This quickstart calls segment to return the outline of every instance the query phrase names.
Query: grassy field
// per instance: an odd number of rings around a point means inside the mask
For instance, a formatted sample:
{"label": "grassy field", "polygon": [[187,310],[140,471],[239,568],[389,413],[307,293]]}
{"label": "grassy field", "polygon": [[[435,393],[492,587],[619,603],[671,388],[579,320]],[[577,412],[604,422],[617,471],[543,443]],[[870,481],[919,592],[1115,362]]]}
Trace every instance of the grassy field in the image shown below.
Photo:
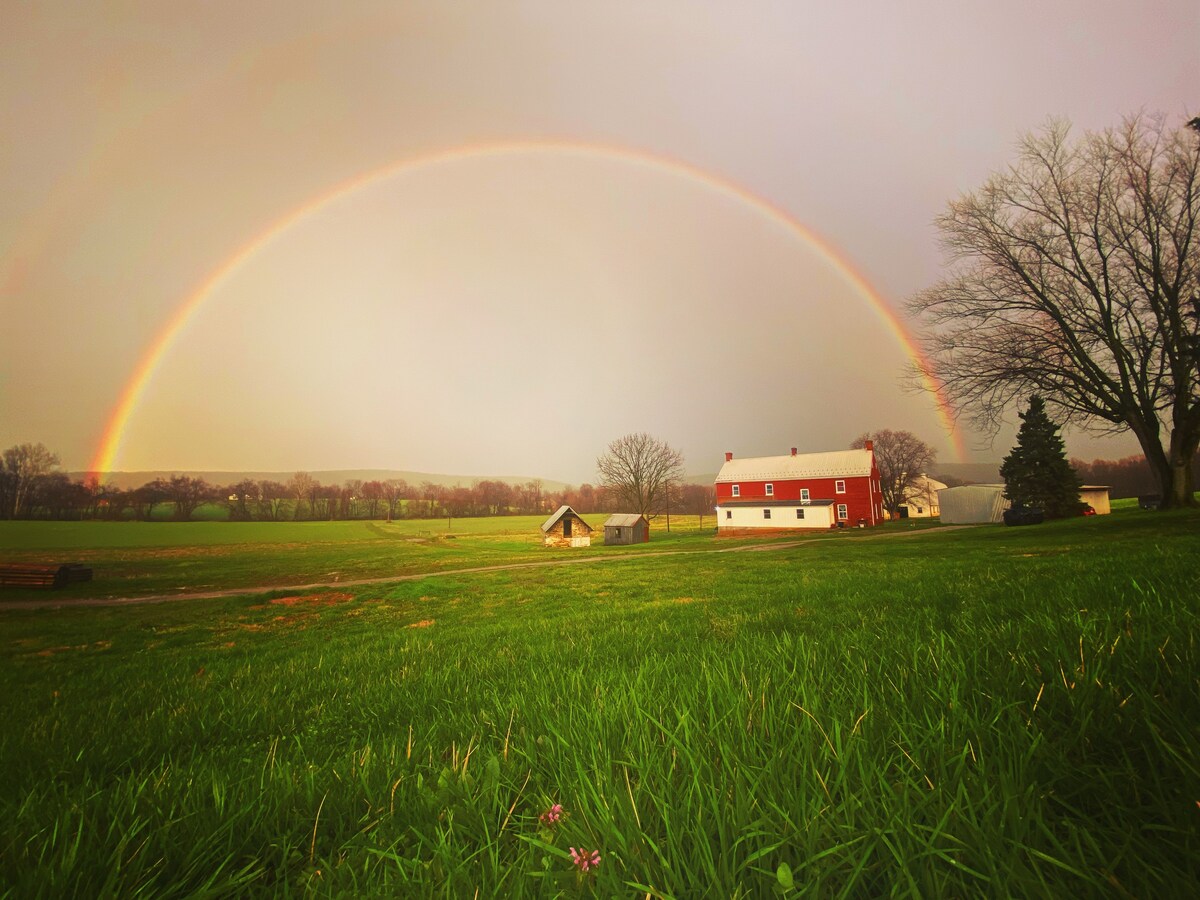
{"label": "grassy field", "polygon": [[[544,516],[466,519],[438,520],[267,523],[215,522],[165,523],[127,522],[0,522],[0,562],[81,562],[94,568],[94,579],[53,593],[54,599],[122,597],[345,581],[563,558],[563,551],[544,548],[539,528]],[[649,545],[604,547],[602,536],[603,513],[585,518],[596,530],[594,546],[570,551],[571,557],[721,548],[763,542],[759,539],[714,539],[714,517],[706,517],[702,527],[697,517],[672,517],[671,533],[657,520]],[[4,601],[47,600],[46,591],[7,589],[0,597]],[[875,533],[854,529],[834,532],[815,532],[805,537],[825,539],[862,539]],[[886,530],[909,530],[930,526],[927,521],[889,525]]]}
{"label": "grassy field", "polygon": [[[611,563],[459,575],[361,587],[155,605],[0,613],[5,726],[0,733],[0,893],[4,896],[525,896],[1192,896],[1200,875],[1200,515],[1130,511],[1027,528],[980,527],[903,539],[844,534],[774,552],[653,554],[664,549],[707,551],[732,546],[689,527]],[[463,530],[453,541],[432,534],[365,537],[363,522],[255,527],[235,536],[236,523],[150,525],[142,537],[132,523],[97,532],[5,531],[5,556],[61,552],[103,563],[129,555],[126,584],[147,561],[174,559],[152,575],[162,590],[204,581],[241,587],[277,571],[373,570],[391,547],[391,565],[447,568],[545,556],[534,536]],[[600,865],[581,872],[569,850],[599,851]],[[557,803],[564,813],[554,824],[538,818]]]}

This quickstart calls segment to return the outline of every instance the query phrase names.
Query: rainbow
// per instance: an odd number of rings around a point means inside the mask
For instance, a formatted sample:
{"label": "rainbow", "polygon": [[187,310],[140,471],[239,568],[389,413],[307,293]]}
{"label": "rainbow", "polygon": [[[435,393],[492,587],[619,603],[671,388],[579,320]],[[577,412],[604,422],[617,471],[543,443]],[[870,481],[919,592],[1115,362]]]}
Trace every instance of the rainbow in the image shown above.
{"label": "rainbow", "polygon": [[934,396],[939,415],[960,462],[967,457],[963,439],[941,385],[930,374],[930,366],[911,334],[883,298],[834,246],[779,207],[735,183],[691,164],[642,150],[571,140],[529,140],[493,142],[458,147],[391,162],[336,185],[280,217],[221,264],[182,302],[152,340],[123,389],[106,423],[88,470],[95,473],[112,472],[120,451],[125,429],[154,374],[195,313],[213,293],[236,274],[246,263],[295,225],[335,201],[403,173],[422,168],[475,158],[543,153],[568,154],[620,160],[685,176],[746,204],[792,232],[799,239],[821,253],[870,305],[889,332],[895,337],[920,372],[926,389]]}

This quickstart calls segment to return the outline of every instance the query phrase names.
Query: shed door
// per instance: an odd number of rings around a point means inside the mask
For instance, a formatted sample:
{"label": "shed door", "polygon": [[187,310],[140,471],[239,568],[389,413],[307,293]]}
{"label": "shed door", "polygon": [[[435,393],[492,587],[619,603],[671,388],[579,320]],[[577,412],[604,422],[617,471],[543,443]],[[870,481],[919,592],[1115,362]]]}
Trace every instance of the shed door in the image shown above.
{"label": "shed door", "polygon": [[563,535],[568,538],[572,536],[572,521],[570,517],[565,517],[563,521]]}

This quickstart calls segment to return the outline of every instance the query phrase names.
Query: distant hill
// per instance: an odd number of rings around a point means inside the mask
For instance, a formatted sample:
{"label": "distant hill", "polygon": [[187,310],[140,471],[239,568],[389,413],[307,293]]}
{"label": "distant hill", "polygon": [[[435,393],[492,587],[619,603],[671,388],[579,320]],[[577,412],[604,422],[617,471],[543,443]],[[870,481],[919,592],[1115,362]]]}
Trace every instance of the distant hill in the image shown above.
{"label": "distant hill", "polygon": [[[425,482],[448,487],[468,487],[479,481],[488,480],[514,485],[540,480],[545,491],[562,491],[568,483],[533,476],[455,475],[393,470],[369,469],[365,470],[314,470],[307,473],[323,485],[340,485],[350,480],[370,481],[374,480],[403,479],[411,485],[418,486]],[[286,483],[296,472],[171,470],[167,471],[123,471],[104,473],[100,481],[112,484],[124,490],[139,487],[158,478],[167,478],[176,475],[202,478],[213,485],[231,485],[246,479],[255,481],[268,480]],[[68,476],[77,481],[89,473],[71,471]]]}

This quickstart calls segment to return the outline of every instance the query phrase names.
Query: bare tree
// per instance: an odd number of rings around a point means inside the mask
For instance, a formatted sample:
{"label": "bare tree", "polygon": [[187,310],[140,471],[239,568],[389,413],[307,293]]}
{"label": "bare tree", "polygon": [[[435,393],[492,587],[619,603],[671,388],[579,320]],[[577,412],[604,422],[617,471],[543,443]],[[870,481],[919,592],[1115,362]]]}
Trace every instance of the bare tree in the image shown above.
{"label": "bare tree", "polygon": [[251,479],[243,479],[243,480],[227,487],[214,489],[226,503],[231,521],[248,521],[252,518],[249,504],[259,498],[259,485]]}
{"label": "bare tree", "polygon": [[353,519],[358,518],[360,501],[364,500],[363,487],[363,481],[359,479],[349,479],[344,482],[340,495],[341,507],[341,517],[345,519]]}
{"label": "bare tree", "polygon": [[284,502],[291,494],[287,486],[277,481],[271,480],[259,480],[257,487],[257,517],[261,520],[278,521],[283,517]]}
{"label": "bare tree", "polygon": [[168,497],[168,485],[164,479],[158,478],[144,484],[137,488],[127,492],[127,499],[133,510],[136,519],[148,521],[152,518],[153,508],[158,505],[167,501]]}
{"label": "bare tree", "polygon": [[714,513],[716,501],[714,485],[710,484],[684,484],[679,488],[680,512],[699,516],[699,527],[703,529],[705,516]]}
{"label": "bare tree", "polygon": [[166,483],[166,499],[175,505],[175,519],[182,521],[188,521],[197,507],[208,500],[213,496],[213,488],[202,478],[194,478],[183,475],[174,475]]}
{"label": "bare tree", "polygon": [[96,518],[119,520],[123,518],[125,509],[134,503],[136,491],[132,490],[123,490],[112,484],[105,483],[97,485],[94,492],[95,514]]}
{"label": "bare tree", "polygon": [[374,519],[379,517],[379,508],[384,495],[384,485],[379,480],[371,480],[362,484],[361,492],[366,508],[367,518]]}
{"label": "bare tree", "polygon": [[0,513],[15,518],[19,518],[26,513],[33,492],[38,482],[50,474],[59,463],[59,457],[40,443],[35,444],[27,443],[16,445],[3,451],[3,469],[10,489],[5,493],[10,507]]}
{"label": "bare tree", "polygon": [[[296,497],[296,504],[293,513],[293,520],[299,520],[303,504],[318,486],[318,482],[307,472],[296,472],[288,482],[287,486],[292,496]],[[310,504],[310,517],[314,516]]]}
{"label": "bare tree", "polygon": [[1138,116],[1118,127],[1071,141],[1067,123],[1054,123],[1022,140],[1018,163],[994,176],[980,189],[953,202],[937,223],[956,266],[945,280],[911,298],[907,307],[927,325],[924,341],[930,361],[928,374],[943,385],[951,404],[993,435],[1014,403],[1040,393],[1060,421],[1101,433],[1129,430],[1136,436],[1159,485],[1164,506],[1194,505],[1191,463],[1200,442],[1200,378],[1197,351],[1200,328],[1200,233],[1200,146],[1190,130],[1169,128],[1163,119]]}
{"label": "bare tree", "polygon": [[389,479],[383,483],[383,497],[387,505],[389,520],[398,517],[398,505],[400,500],[405,498],[409,492],[408,483],[403,479]]}
{"label": "bare tree", "polygon": [[521,510],[526,514],[536,514],[543,511],[543,494],[544,486],[541,479],[534,479],[518,486],[515,493]]}
{"label": "bare tree", "polygon": [[634,433],[614,440],[596,461],[602,486],[648,520],[652,520],[663,508],[673,484],[683,477],[683,455],[664,442],[644,433]]}
{"label": "bare tree", "polygon": [[892,517],[898,516],[899,507],[906,503],[920,475],[925,474],[936,458],[936,450],[908,431],[895,431],[888,429],[882,429],[872,433],[865,433],[851,443],[851,449],[863,449],[869,440],[873,443],[875,463],[880,473],[880,485],[884,507]]}

